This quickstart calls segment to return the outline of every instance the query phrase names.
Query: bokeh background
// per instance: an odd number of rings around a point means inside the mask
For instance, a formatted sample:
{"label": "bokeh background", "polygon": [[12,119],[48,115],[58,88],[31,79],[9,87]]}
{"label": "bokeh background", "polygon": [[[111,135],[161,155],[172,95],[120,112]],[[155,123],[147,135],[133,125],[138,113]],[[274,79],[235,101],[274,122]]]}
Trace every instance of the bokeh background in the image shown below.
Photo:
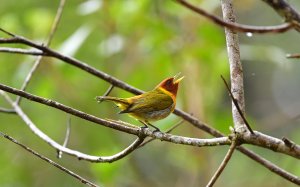
{"label": "bokeh background", "polygon": [[[219,75],[230,76],[223,28],[217,26],[172,1],[148,0],[73,0],[67,1],[59,27],[50,47],[78,59],[94,67],[145,91],[150,90],[163,79],[181,72],[185,77],[179,90],[177,107],[186,111],[224,133],[229,133],[229,126],[232,126],[231,111],[231,103]],[[134,152],[122,160],[109,164],[98,164],[81,161],[64,154],[62,159],[57,159],[55,150],[32,133],[18,116],[0,113],[0,131],[7,133],[26,145],[99,185],[108,186],[205,186],[224,157],[228,147],[208,147],[200,148],[155,141]],[[240,34],[241,56],[244,67],[246,105],[247,116],[254,129],[279,138],[285,136],[299,144],[300,103],[299,99],[300,93],[299,76],[300,68],[299,59],[285,59],[286,54],[299,52],[300,35],[293,30],[282,34]],[[138,125],[136,121],[125,115],[117,115],[118,109],[111,103],[97,103],[94,98],[104,93],[110,85],[100,79],[58,60],[50,58],[44,58],[26,91],[40,96],[52,99],[85,112],[104,118],[119,119]],[[8,187],[13,186],[83,186],[78,181],[35,157],[3,138],[0,141],[0,186]],[[12,0],[0,0],[0,27],[17,34],[41,43],[47,38],[59,3],[59,0],[28,0],[24,1]],[[115,154],[131,143],[135,137],[84,121],[76,117],[71,117],[71,131],[69,147],[88,154],[103,156]],[[295,186],[240,153],[236,152],[215,186],[225,187],[244,186],[272,187],[281,186]],[[57,110],[23,99],[21,105],[26,113],[38,127],[56,141],[63,142],[68,115]],[[282,23],[282,19],[269,7],[261,1],[246,0],[234,2],[238,22],[253,25],[276,25]],[[0,77],[1,83],[20,88],[36,57],[0,53]],[[252,146],[245,146],[296,175],[300,175],[299,160],[277,153]],[[185,122],[172,133],[191,137],[206,138],[212,137]],[[200,0],[191,2],[221,17],[220,2],[216,0]],[[155,124],[165,131],[179,121],[178,117],[173,115]],[[125,97],[133,95],[116,87],[110,95],[121,97]],[[300,10],[300,1],[290,0],[296,9]],[[0,107],[10,107],[3,98],[0,98]],[[7,37],[2,32],[0,37]],[[19,45],[9,46],[24,47]]]}

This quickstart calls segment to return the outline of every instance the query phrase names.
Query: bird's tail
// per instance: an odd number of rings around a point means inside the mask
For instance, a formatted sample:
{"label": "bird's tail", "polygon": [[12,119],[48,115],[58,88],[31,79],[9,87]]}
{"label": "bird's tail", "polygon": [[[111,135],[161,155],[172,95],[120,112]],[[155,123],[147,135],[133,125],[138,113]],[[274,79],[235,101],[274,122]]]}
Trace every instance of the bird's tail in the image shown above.
{"label": "bird's tail", "polygon": [[97,96],[96,99],[98,102],[107,101],[112,101],[116,103],[117,104],[125,105],[129,105],[129,103],[126,99],[113,97],[107,96]]}

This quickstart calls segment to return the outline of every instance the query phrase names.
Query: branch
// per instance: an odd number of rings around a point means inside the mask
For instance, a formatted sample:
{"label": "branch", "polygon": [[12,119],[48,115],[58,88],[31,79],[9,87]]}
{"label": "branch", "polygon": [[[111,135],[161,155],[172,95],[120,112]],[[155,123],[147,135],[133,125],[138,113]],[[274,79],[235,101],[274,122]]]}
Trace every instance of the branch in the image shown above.
{"label": "branch", "polygon": [[10,103],[16,112],[34,134],[35,134],[50,145],[56,149],[60,151],[70,155],[75,156],[80,160],[86,160],[92,162],[112,162],[120,159],[131,153],[133,151],[142,143],[145,137],[144,134],[139,134],[139,137],[130,145],[127,148],[120,152],[112,156],[105,156],[101,157],[88,155],[62,146],[55,141],[53,140],[44,133],[39,129],[36,126],[17,104],[11,100],[11,98],[5,93],[1,91],[0,94],[2,94],[6,100]]}
{"label": "branch", "polygon": [[239,106],[237,101],[234,97],[226,81],[222,75],[221,76],[221,77],[224,83],[231,98],[233,103],[237,109],[245,124],[248,129],[251,133],[251,134],[255,134],[254,133],[243,113]]}
{"label": "branch", "polygon": [[[117,130],[138,136],[148,136],[165,141],[172,142],[172,143],[188,145],[201,147],[204,146],[211,146],[228,145],[232,143],[228,137],[224,137],[209,139],[204,139],[192,138],[174,135],[169,134],[160,132],[153,132],[153,130],[140,128],[133,125],[129,126],[122,125],[109,120],[105,120],[83,112],[49,99],[45,99],[41,97],[33,95],[23,91],[0,84],[0,90],[1,90],[17,95],[21,96],[25,98],[57,109],[86,120],[92,122],[111,128]],[[19,114],[26,116],[25,119],[28,118],[22,111],[20,107],[14,103],[10,99],[6,98],[16,111]],[[42,138],[47,135],[38,135]],[[34,129],[35,131],[39,131],[38,129]],[[29,124],[32,124],[31,120]],[[32,127],[29,125],[30,129]],[[61,149],[64,153],[63,149]],[[61,145],[58,146],[62,147]]]}
{"label": "branch", "polygon": [[[235,32],[225,27],[226,42],[230,68],[231,90],[231,92],[236,100],[243,114],[245,113],[245,104],[244,93],[243,74],[242,63],[241,65],[240,56],[238,36]],[[222,9],[224,20],[228,21],[229,22],[235,22],[235,17],[233,9],[232,0],[221,0]],[[238,132],[240,128],[244,126],[244,121],[239,112],[234,103],[232,103],[232,111],[234,126]]]}
{"label": "branch", "polygon": [[295,184],[300,185],[300,179],[299,177],[288,172],[284,170],[278,166],[266,159],[258,155],[252,151],[240,146],[236,148],[238,150],[245,155],[259,163],[268,169],[272,172],[279,175],[280,176],[291,182]]}
{"label": "branch", "polygon": [[[70,115],[68,115],[68,118],[66,131],[65,138],[64,142],[62,146],[65,147],[67,146],[69,139],[70,135],[70,131],[71,119]],[[58,150],[57,151],[57,158],[62,158],[62,151]]]}
{"label": "branch", "polygon": [[1,132],[0,131],[0,136],[1,136],[16,144],[24,149],[35,156],[47,162],[64,172],[79,180],[80,182],[89,186],[95,187],[99,187],[97,185],[83,178],[79,175],[62,166],[48,158],[40,154],[28,147],[22,144],[10,136],[7,135]]}
{"label": "branch", "polygon": [[212,187],[225,168],[229,161],[236,147],[236,140],[234,140],[236,139],[232,140],[232,143],[228,151],[219,167],[216,172],[213,176],[209,182],[206,187]]}
{"label": "branch", "polygon": [[225,19],[225,21],[220,18],[209,13],[204,10],[193,5],[184,0],[176,0],[178,3],[191,10],[196,13],[201,15],[207,18],[219,26],[225,27],[234,31],[248,33],[246,32],[254,33],[258,33],[262,34],[267,33],[281,33],[286,31],[294,27],[295,26],[291,23],[285,23],[281,25],[275,26],[264,26],[264,27],[244,25],[236,23],[231,22]]}
{"label": "branch", "polygon": [[16,114],[16,113],[13,109],[9,109],[0,107],[0,112],[5,113],[12,114]]}
{"label": "branch", "polygon": [[296,54],[287,54],[286,57],[289,58],[300,58],[300,54],[298,53]]}
{"label": "branch", "polygon": [[283,0],[261,0],[263,1],[273,8],[279,15],[285,18],[286,22],[290,22],[294,24],[295,29],[300,32],[300,15],[287,1]]}
{"label": "branch", "polygon": [[[171,133],[171,131],[172,131],[179,126],[185,121],[183,120],[180,121],[164,133]],[[142,143],[139,147],[140,148],[153,141],[154,140],[156,139],[154,138],[152,138]]]}
{"label": "branch", "polygon": [[[52,56],[78,68],[86,72],[98,77],[111,84],[122,89],[134,94],[139,94],[143,93],[142,91],[120,80],[96,69],[78,60],[64,55],[50,49],[41,45],[36,44],[27,39],[26,38],[24,42],[20,42],[20,39],[16,40],[17,39],[6,39],[0,38],[0,43],[13,43],[22,43],[29,46],[37,46],[36,49],[45,49],[44,51],[48,51],[52,52]],[[260,156],[245,148],[241,147],[238,150],[245,154],[250,158],[256,161],[262,165],[269,169],[273,172],[278,174],[288,180],[292,182],[297,180],[298,178],[288,172],[284,170]],[[194,126],[216,137],[220,137],[225,136],[221,132],[211,127],[188,113],[178,109],[175,109],[174,114],[178,116],[187,121]],[[10,34],[10,36],[15,37],[15,35],[11,33],[0,28],[0,30],[6,33]],[[22,37],[18,37],[22,40],[25,39]],[[48,54],[44,52],[44,55]]]}
{"label": "branch", "polygon": [[282,153],[286,153],[286,154],[294,157],[300,159],[300,146],[294,143],[293,143],[291,147],[290,144],[288,144],[283,140],[269,136],[259,132],[255,131],[255,134],[246,133],[242,135],[242,140],[250,144],[255,145],[273,150],[273,151]]}
{"label": "branch", "polygon": [[42,52],[38,50],[32,50],[17,48],[1,47],[0,48],[0,52],[10,53],[21,54],[26,55],[41,56],[47,56],[47,54],[45,54]]}

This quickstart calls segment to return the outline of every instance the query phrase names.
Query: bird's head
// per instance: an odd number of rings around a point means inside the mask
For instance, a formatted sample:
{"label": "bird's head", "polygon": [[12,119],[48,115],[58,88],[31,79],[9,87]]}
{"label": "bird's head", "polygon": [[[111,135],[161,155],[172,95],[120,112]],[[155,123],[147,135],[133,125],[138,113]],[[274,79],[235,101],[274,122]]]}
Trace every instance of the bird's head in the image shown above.
{"label": "bird's head", "polygon": [[173,77],[167,78],[160,83],[156,88],[161,88],[166,90],[171,93],[175,96],[176,96],[178,88],[179,82],[185,77],[183,76],[179,78],[180,73],[177,74]]}

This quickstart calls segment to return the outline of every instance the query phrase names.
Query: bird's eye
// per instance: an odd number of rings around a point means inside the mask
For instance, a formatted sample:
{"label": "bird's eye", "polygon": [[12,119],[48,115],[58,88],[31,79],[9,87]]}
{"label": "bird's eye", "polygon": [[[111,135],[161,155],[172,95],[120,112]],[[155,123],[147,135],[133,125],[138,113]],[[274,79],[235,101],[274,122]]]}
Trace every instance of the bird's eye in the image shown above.
{"label": "bird's eye", "polygon": [[167,82],[168,86],[170,83],[171,85],[173,81],[172,80],[168,80]]}

